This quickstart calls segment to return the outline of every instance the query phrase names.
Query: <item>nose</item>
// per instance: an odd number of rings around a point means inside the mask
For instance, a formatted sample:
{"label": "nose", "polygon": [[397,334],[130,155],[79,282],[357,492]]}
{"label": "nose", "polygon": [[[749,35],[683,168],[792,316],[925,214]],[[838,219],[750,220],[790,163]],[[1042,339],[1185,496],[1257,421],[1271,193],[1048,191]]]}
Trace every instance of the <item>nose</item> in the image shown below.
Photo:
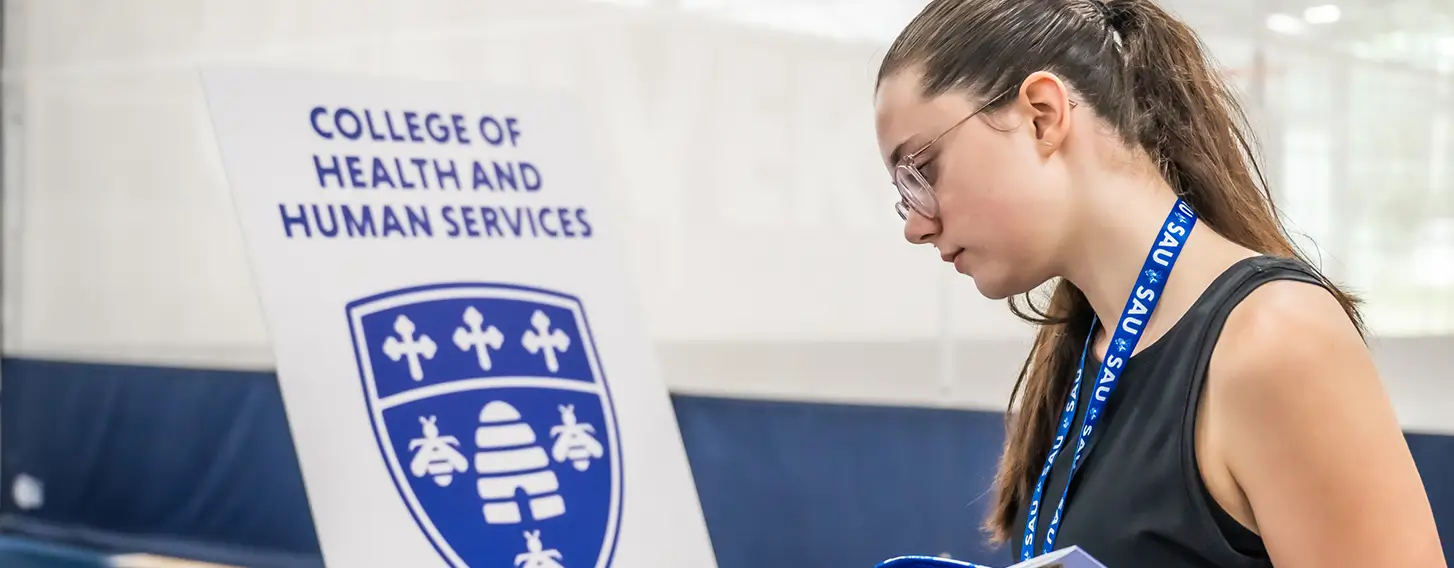
{"label": "nose", "polygon": [[940,233],[940,226],[937,220],[927,218],[910,209],[907,214],[904,226],[904,235],[906,240],[913,244],[923,244],[930,243],[934,237]]}

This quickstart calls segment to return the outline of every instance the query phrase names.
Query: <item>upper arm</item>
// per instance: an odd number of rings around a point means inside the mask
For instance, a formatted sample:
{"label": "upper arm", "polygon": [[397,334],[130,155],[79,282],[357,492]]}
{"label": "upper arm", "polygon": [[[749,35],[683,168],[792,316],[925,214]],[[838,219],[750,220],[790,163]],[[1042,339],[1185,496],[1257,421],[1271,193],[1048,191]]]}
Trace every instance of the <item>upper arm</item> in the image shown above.
{"label": "upper arm", "polygon": [[1297,282],[1279,281],[1261,286],[1234,310],[1222,332],[1208,383],[1208,396],[1213,398],[1224,465],[1245,495],[1272,560],[1281,568],[1355,566],[1444,567],[1445,563],[1429,503],[1396,417],[1365,345],[1336,300],[1323,288]]}

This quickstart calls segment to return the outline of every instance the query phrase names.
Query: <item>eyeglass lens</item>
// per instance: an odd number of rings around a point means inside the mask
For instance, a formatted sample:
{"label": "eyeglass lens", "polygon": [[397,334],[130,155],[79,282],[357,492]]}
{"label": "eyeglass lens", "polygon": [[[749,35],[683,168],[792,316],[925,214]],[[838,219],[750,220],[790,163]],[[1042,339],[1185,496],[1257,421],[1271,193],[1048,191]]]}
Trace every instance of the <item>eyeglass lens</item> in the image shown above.
{"label": "eyeglass lens", "polygon": [[896,205],[896,209],[901,217],[906,219],[908,210],[912,209],[916,213],[927,218],[933,218],[937,213],[937,204],[928,183],[914,166],[903,164],[895,168],[895,182],[901,197],[900,203]]}

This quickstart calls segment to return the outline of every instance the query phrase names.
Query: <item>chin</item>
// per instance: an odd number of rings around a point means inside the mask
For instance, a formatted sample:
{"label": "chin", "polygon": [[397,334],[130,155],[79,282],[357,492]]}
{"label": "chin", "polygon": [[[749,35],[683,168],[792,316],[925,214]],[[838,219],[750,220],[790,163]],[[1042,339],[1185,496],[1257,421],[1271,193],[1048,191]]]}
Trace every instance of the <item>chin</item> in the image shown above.
{"label": "chin", "polygon": [[990,300],[1001,300],[1034,290],[1039,284],[1028,283],[1024,281],[1023,274],[1016,274],[987,270],[980,271],[982,272],[971,277],[981,295]]}
{"label": "chin", "polygon": [[1022,292],[1016,290],[1011,286],[1007,286],[1004,279],[999,279],[989,276],[979,276],[977,277],[971,277],[974,282],[977,289],[983,297],[992,300],[1002,300]]}

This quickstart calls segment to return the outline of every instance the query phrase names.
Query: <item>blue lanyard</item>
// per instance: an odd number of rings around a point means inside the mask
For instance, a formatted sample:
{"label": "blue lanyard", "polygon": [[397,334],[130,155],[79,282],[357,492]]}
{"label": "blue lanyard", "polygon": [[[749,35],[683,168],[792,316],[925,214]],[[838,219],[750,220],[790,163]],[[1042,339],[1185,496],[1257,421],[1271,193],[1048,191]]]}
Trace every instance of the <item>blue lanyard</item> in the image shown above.
{"label": "blue lanyard", "polygon": [[[1070,485],[1081,463],[1082,454],[1130,356],[1134,351],[1145,325],[1154,311],[1166,281],[1196,221],[1196,215],[1187,204],[1178,198],[1148,255],[1113,333],[1110,348],[1099,369],[1094,394],[1090,400],[1072,460],[1065,487],[1046,533],[1042,554],[1051,553],[1064,509]],[[1098,320],[1093,318],[1067,403],[1063,411],[1055,439],[1041,472],[1033,494],[1022,544],[1021,561],[1031,560],[1044,487],[1068,435],[1076,413],[1085,363]]]}

